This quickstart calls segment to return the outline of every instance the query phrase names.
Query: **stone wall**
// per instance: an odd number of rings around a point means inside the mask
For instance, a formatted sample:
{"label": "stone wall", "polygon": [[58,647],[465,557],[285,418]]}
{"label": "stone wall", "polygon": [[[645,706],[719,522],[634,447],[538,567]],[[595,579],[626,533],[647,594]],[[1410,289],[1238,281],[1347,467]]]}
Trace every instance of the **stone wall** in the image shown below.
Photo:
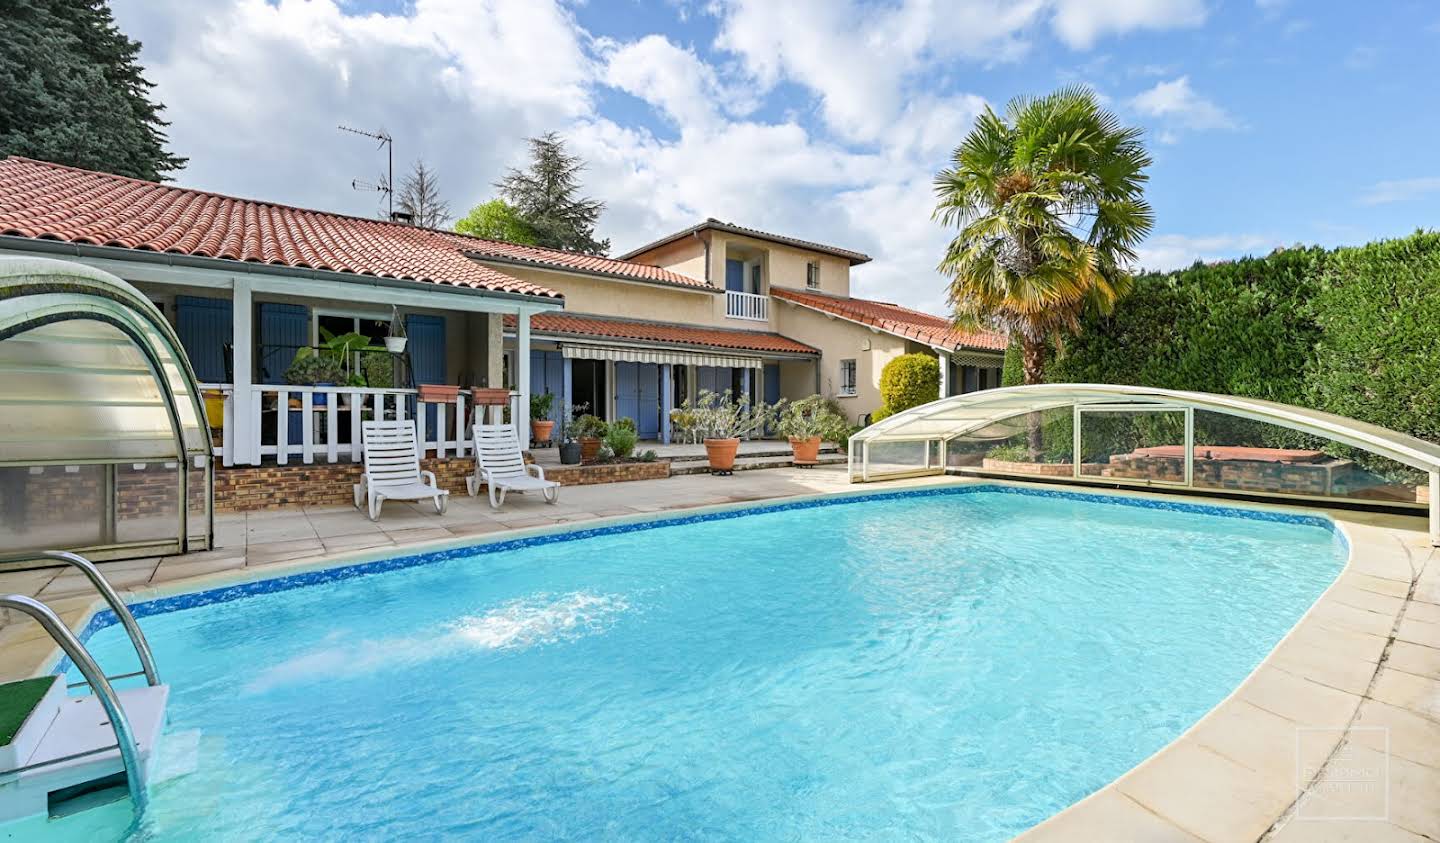
{"label": "stone wall", "polygon": [[[230,467],[217,466],[215,470],[215,507],[217,513],[272,509],[304,505],[313,506],[353,504],[352,486],[359,482],[362,470],[361,464],[338,463],[334,464],[238,466]],[[546,477],[566,486],[665,478],[669,476],[669,461],[577,466],[546,466]],[[473,457],[443,459],[429,458],[422,460],[422,469],[435,472],[439,485],[454,495],[466,495],[465,479],[475,471]]]}

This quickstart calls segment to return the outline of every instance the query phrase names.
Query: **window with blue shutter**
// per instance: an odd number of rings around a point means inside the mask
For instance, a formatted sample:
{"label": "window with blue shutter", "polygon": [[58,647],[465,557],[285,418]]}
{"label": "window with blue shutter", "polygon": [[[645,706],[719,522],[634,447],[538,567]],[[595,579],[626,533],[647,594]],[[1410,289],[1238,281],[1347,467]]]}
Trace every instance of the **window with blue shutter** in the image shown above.
{"label": "window with blue shutter", "polygon": [[299,350],[310,345],[310,316],[308,307],[301,305],[262,302],[258,307],[260,328],[259,333],[259,346],[256,354],[259,372],[259,382],[269,384],[284,384],[284,375]]}
{"label": "window with blue shutter", "polygon": [[197,377],[201,382],[218,383],[230,382],[232,378],[228,363],[227,346],[233,336],[232,304],[230,300],[177,295],[175,299],[176,330]]}

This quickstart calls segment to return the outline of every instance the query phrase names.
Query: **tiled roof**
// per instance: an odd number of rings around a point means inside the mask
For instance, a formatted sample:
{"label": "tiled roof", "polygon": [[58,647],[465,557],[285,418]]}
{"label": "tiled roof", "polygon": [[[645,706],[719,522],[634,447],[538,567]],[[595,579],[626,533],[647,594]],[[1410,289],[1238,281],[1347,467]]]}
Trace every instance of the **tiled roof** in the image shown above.
{"label": "tiled roof", "polygon": [[553,249],[480,239],[456,234],[455,238],[461,242],[460,247],[477,258],[532,265],[544,268],[563,270],[716,291],[717,288],[701,280],[652,265]]}
{"label": "tiled roof", "polygon": [[703,222],[639,247],[620,256],[620,260],[627,260],[648,252],[659,247],[704,230],[716,230],[787,245],[802,249],[845,258],[853,265],[869,262],[871,258],[866,254],[833,246],[770,233],[709,218]]}
{"label": "tiled roof", "polygon": [[0,161],[0,234],[407,280],[501,292],[560,298],[558,293],[482,265],[467,257],[458,243],[466,239],[445,232],[198,191],[11,156]]}
{"label": "tiled roof", "polygon": [[999,334],[981,331],[977,332],[961,331],[945,318],[888,303],[856,298],[841,297],[776,287],[771,289],[772,296],[789,302],[871,326],[892,334],[947,349],[976,349],[1003,352],[1007,346],[1006,338]]}
{"label": "tiled roof", "polygon": [[[794,354],[819,354],[817,349],[776,333],[702,327],[665,323],[625,320],[559,312],[539,313],[531,317],[531,331],[541,334],[579,336],[749,351]],[[506,316],[506,327],[515,328],[515,317]]]}

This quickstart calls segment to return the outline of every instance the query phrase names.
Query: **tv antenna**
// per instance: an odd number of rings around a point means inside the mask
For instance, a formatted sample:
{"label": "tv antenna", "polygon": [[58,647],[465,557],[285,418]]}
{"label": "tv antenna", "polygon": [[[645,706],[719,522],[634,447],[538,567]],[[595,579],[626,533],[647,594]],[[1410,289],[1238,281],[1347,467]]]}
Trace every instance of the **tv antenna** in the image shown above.
{"label": "tv antenna", "polygon": [[387,151],[388,169],[386,180],[381,185],[358,179],[352,179],[352,189],[359,191],[373,191],[385,194],[388,204],[388,215],[391,220],[394,216],[393,199],[393,138],[383,129],[377,132],[372,132],[341,125],[337,127],[342,131],[370,138],[379,141],[379,147],[385,147]]}

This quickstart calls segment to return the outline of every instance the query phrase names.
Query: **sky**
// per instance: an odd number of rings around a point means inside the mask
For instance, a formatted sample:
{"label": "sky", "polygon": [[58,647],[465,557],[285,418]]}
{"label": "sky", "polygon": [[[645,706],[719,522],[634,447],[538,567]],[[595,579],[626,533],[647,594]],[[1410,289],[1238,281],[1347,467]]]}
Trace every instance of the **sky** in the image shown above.
{"label": "sky", "polygon": [[853,271],[853,294],[945,313],[944,279],[934,270],[952,233],[933,220],[933,180],[982,109],[1069,84],[1089,85],[1124,121],[1143,128],[1154,160],[1146,193],[1156,212],[1155,231],[1139,252],[1143,268],[1166,269],[1301,244],[1350,245],[1440,224],[1440,1],[1411,0],[820,0],[111,0],[119,27],[144,45],[140,56],[168,118],[171,151],[191,159],[175,183],[251,198],[370,217],[382,210],[378,194],[352,190],[352,179],[377,180],[385,160],[371,141],[338,131],[339,124],[393,134],[397,175],[421,158],[439,173],[441,192],[456,216],[495,195],[494,182],[526,160],[525,138],[554,129],[587,161],[583,192],[608,203],[597,230],[617,254],[709,217],[864,252],[875,259]]}

